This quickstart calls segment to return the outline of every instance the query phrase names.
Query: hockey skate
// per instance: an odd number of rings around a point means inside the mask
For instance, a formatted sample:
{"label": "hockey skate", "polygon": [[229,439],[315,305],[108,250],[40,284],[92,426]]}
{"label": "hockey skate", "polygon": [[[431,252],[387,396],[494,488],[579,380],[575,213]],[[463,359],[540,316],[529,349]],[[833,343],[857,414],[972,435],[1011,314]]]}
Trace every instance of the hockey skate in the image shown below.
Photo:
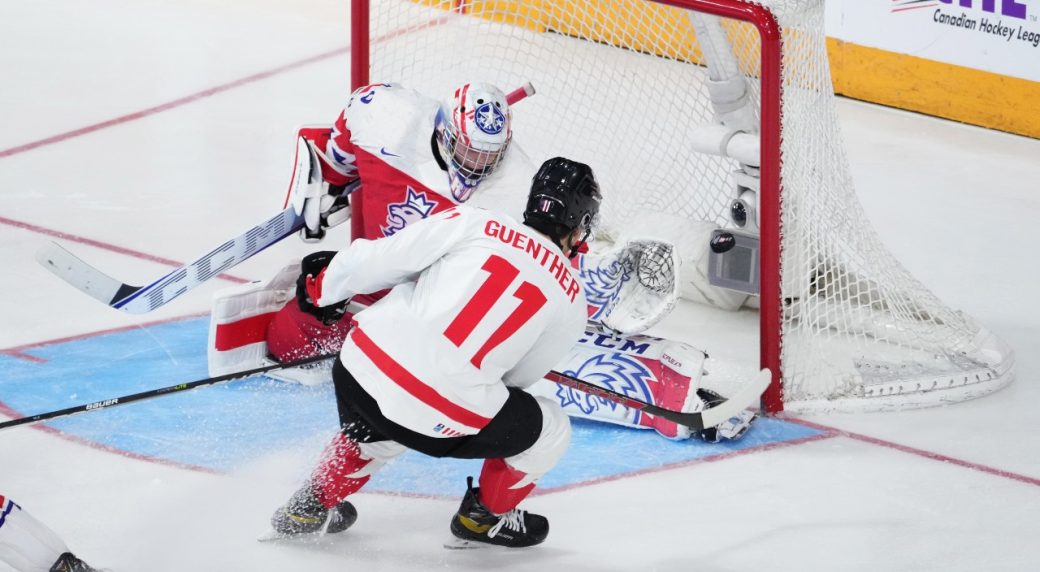
{"label": "hockey skate", "polygon": [[545,517],[518,509],[514,509],[502,515],[496,515],[486,508],[479,500],[479,489],[472,486],[473,477],[467,477],[467,490],[457,514],[452,518],[450,529],[455,538],[444,545],[448,549],[464,549],[497,546],[512,548],[529,547],[543,542],[548,535],[549,527],[548,521]]}
{"label": "hockey skate", "polygon": [[48,572],[106,572],[103,570],[93,568],[70,552],[64,552],[50,568]]}
{"label": "hockey skate", "polygon": [[[716,426],[705,428],[696,434],[707,443],[718,443],[724,440],[736,440],[743,436],[758,417],[756,412],[749,410],[743,410]],[[704,388],[700,388],[696,391],[698,396],[704,403],[707,408],[715,407],[725,402],[726,398],[714,391]]]}
{"label": "hockey skate", "polygon": [[356,509],[350,502],[344,501],[331,509],[325,508],[317,499],[309,484],[296,492],[287,503],[276,511],[271,519],[272,531],[260,537],[260,541],[296,538],[314,537],[342,532],[349,528],[357,519]]}

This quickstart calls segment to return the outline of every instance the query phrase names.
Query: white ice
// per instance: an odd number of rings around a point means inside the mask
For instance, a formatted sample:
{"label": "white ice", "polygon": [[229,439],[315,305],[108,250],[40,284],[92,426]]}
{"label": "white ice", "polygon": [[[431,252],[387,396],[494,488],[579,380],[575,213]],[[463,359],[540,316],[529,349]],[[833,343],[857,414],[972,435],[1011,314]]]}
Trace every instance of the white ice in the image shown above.
{"label": "white ice", "polygon": [[[1016,348],[1018,379],[1011,387],[981,400],[930,410],[883,414],[818,416],[809,420],[843,430],[845,435],[646,474],[531,498],[527,507],[552,517],[552,535],[542,547],[518,552],[449,552],[440,547],[456,502],[361,493],[355,500],[362,517],[345,538],[317,546],[256,543],[272,510],[291,493],[310,460],[298,454],[282,452],[226,475],[207,474],[118,456],[27,427],[0,431],[0,492],[17,499],[89,561],[118,571],[530,569],[561,570],[1040,570],[1040,433],[1038,429],[1040,304],[1035,298],[1040,240],[1040,141],[843,100],[838,107],[861,200],[888,245],[906,266],[946,302],[973,315]],[[36,0],[0,3],[0,250],[4,265],[0,304],[0,348],[5,349],[207,310],[210,292],[229,283],[219,279],[153,314],[132,318],[77,294],[36,265],[32,253],[49,237],[32,227],[42,227],[183,262],[278,210],[289,171],[294,131],[299,124],[330,121],[349,92],[347,45],[347,3],[328,0],[93,0]],[[144,117],[22,151],[3,151],[163,104],[313,56],[335,53]],[[168,266],[77,243],[83,257],[133,283],[166,271]],[[235,276],[257,280],[306,247],[294,238],[231,271]]]}

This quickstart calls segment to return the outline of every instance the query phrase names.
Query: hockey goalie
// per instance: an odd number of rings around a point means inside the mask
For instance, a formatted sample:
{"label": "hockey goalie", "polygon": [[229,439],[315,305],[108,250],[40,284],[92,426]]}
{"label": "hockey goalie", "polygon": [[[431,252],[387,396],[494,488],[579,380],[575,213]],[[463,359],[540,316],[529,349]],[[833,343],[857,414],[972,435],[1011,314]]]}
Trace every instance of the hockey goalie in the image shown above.
{"label": "hockey goalie", "polygon": [[[350,202],[360,196],[361,234],[370,240],[392,235],[408,224],[463,203],[507,213],[521,212],[536,167],[512,138],[512,105],[534,91],[529,85],[507,95],[487,83],[468,83],[457,88],[449,105],[397,84],[375,84],[356,89],[331,128],[303,128],[297,138],[296,163],[286,202],[307,220],[300,236],[307,241],[323,240],[327,229],[350,219]],[[608,248],[579,254],[570,261],[578,269],[589,306],[588,331],[555,370],[666,409],[696,413],[726,399],[702,385],[706,354],[686,344],[639,334],[670,312],[679,295],[679,257],[675,247],[665,240],[634,237],[616,241]],[[225,289],[215,294],[208,348],[210,373],[214,375],[338,351],[350,329],[352,313],[382,295],[376,292],[320,311],[320,318],[302,309],[297,299],[300,264],[289,264],[268,280]],[[569,415],[656,431],[669,439],[691,438],[690,428],[543,379],[528,391],[557,400]],[[749,409],[719,425],[694,434],[710,442],[741,437],[757,416]],[[288,369],[272,375],[286,381],[310,384],[329,382],[329,362],[312,367]]]}

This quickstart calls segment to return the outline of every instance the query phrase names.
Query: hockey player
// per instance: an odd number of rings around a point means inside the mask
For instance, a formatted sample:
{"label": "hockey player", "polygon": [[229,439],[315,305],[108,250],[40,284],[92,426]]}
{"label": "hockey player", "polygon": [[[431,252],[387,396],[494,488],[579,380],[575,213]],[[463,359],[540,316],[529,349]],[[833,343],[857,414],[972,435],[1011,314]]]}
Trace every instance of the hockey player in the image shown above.
{"label": "hockey player", "polygon": [[304,259],[301,279],[307,296],[299,304],[316,314],[357,294],[392,287],[388,295],[355,315],[355,325],[334,365],[333,374],[342,430],[327,448],[310,481],[272,516],[272,525],[279,535],[344,531],[356,520],[356,510],[346,498],[361,488],[378,468],[408,448],[436,457],[485,458],[477,488],[469,478],[466,493],[449,529],[460,541],[519,547],[541,543],[548,534],[548,519],[517,508],[542,476],[560,459],[570,441],[570,422],[555,401],[534,397],[522,389],[541,379],[581,335],[587,318],[585,296],[567,257],[587,241],[601,198],[590,167],[559,157],[545,162],[533,179],[522,225],[508,216],[462,205],[411,225],[383,241],[358,240],[330,259],[321,252]]}
{"label": "hockey player", "polygon": [[[327,229],[348,219],[349,192],[360,182],[364,201],[363,236],[368,239],[393,235],[410,223],[467,201],[478,186],[491,181],[522,204],[534,167],[519,150],[512,150],[508,161],[505,156],[511,140],[511,109],[503,92],[487,83],[469,83],[456,88],[451,109],[415,91],[395,84],[373,84],[356,90],[331,129],[302,129],[300,145],[312,154],[312,165],[319,167],[309,179],[301,173],[287,200],[306,218],[308,225],[301,232],[306,240],[322,239]],[[292,302],[281,309],[267,328],[267,349],[277,361],[287,361],[339,349],[350,321],[342,319],[343,304],[326,309],[320,317],[305,315]]]}
{"label": "hockey player", "polygon": [[[356,89],[332,128],[302,128],[297,149],[297,166],[287,200],[309,223],[301,233],[306,240],[320,240],[328,228],[348,220],[350,200],[361,213],[361,238],[375,239],[394,235],[407,225],[466,201],[503,213],[520,212],[535,167],[511,138],[512,108],[500,90],[488,84],[475,83],[459,86],[449,107],[414,91],[395,84],[375,84]],[[209,349],[210,373],[216,375],[261,366],[267,358],[282,362],[338,351],[350,328],[350,315],[343,304],[329,306],[316,316],[301,311],[291,298],[299,268],[291,265],[268,281],[222,291],[213,308]],[[700,387],[704,353],[679,343],[644,337],[619,339],[591,323],[588,332],[556,368],[670,409],[696,411],[719,397]],[[654,430],[671,439],[687,439],[692,432],[676,423],[589,397],[547,381],[531,387],[533,394],[555,399],[571,415]],[[602,285],[619,286],[635,274],[613,257],[586,256],[576,260],[591,305],[590,316],[606,308],[619,309],[618,294]],[[273,375],[282,379],[308,384],[328,382],[330,372],[320,364],[314,367],[288,369]],[[698,434],[710,441],[741,436],[755,416],[747,412],[716,429]],[[648,304],[644,299],[628,296],[642,311]],[[355,304],[372,303],[371,296],[356,296]],[[648,256],[630,256],[629,260],[649,260]]]}
{"label": "hockey player", "polygon": [[0,560],[19,572],[98,572],[71,553],[65,543],[49,528],[37,520],[13,501],[0,493]]}

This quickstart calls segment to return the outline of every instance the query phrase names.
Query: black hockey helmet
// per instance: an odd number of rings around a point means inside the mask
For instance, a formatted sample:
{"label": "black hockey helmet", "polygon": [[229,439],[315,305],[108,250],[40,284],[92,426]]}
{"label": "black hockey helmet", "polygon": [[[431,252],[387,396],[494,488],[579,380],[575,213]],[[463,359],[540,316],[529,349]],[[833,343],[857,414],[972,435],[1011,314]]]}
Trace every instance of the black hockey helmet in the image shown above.
{"label": "black hockey helmet", "polygon": [[589,237],[596,221],[602,197],[591,168],[585,164],[557,156],[544,162],[533,178],[524,218],[524,223],[546,234],[562,246],[562,239],[576,228],[584,228],[585,234],[569,255],[573,256]]}

